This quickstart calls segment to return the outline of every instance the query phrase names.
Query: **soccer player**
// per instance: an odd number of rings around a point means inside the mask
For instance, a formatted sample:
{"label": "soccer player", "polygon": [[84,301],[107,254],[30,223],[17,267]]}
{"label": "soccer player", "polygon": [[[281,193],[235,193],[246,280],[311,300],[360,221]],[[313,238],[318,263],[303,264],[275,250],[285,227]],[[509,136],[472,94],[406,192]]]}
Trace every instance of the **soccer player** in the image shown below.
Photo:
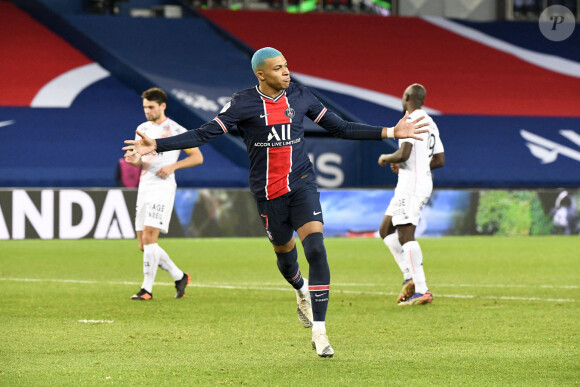
{"label": "soccer player", "polygon": [[[203,163],[203,156],[200,150],[196,148],[184,149],[189,156],[178,161],[180,150],[143,154],[132,152],[126,152],[124,156],[126,161],[135,166],[141,166],[142,170],[138,190],[135,225],[140,249],[143,253],[143,266],[144,278],[141,290],[131,297],[132,300],[149,300],[153,299],[152,290],[158,266],[167,271],[174,279],[177,292],[174,298],[181,298],[185,296],[185,289],[191,280],[190,275],[181,271],[165,251],[158,244],[159,232],[168,233],[176,189],[175,170],[192,167]],[[152,88],[142,93],[143,107],[147,121],[138,126],[137,131],[153,139],[165,138],[187,132],[184,128],[165,115],[167,96],[161,88]]]}
{"label": "soccer player", "polygon": [[[155,140],[138,131],[141,140],[127,140],[124,150],[146,154],[152,151],[164,152],[168,150],[199,146],[237,126],[245,143],[250,161],[249,181],[251,191],[256,201],[258,211],[277,258],[278,269],[296,292],[298,318],[304,327],[312,327],[312,345],[320,357],[332,357],[334,353],[326,333],[325,320],[329,298],[330,274],[323,238],[323,216],[313,168],[305,149],[303,120],[307,117],[337,137],[352,139],[369,139],[378,140],[389,137],[414,137],[424,131],[421,127],[428,124],[417,124],[418,120],[407,122],[407,115],[394,127],[378,127],[346,122],[325,108],[306,87],[290,82],[290,74],[286,60],[280,51],[270,47],[265,47],[255,52],[251,61],[252,68],[258,80],[257,86],[236,93],[213,120],[196,129],[174,137]],[[293,234],[295,230],[301,240],[309,267],[309,280],[303,277],[297,262],[297,251]]]}
{"label": "soccer player", "polygon": [[387,209],[379,231],[380,236],[391,252],[404,275],[403,287],[397,302],[401,305],[418,305],[432,302],[433,296],[428,289],[423,268],[423,255],[419,244],[415,239],[415,231],[422,210],[430,198],[433,187],[431,170],[444,166],[445,160],[443,144],[440,139],[438,128],[432,118],[422,109],[427,91],[421,84],[412,84],[405,90],[402,100],[403,111],[410,112],[409,120],[419,119],[428,125],[428,131],[419,135],[425,141],[417,141],[411,138],[399,140],[399,149],[394,153],[380,155],[378,162],[383,167],[390,163],[392,171],[399,174],[394,196]]}

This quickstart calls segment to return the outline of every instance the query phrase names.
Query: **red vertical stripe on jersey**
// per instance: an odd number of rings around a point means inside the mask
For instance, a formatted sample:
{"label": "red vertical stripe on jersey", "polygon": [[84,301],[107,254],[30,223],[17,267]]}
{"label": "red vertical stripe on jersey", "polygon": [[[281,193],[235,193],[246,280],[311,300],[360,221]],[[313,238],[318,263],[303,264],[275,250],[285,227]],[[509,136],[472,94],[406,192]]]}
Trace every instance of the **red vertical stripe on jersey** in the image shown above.
{"label": "red vertical stripe on jersey", "polygon": [[288,177],[291,171],[292,161],[292,146],[286,146],[284,147],[271,147],[267,149],[268,154],[267,161],[268,165],[267,172],[266,199],[270,200],[290,192]]}
{"label": "red vertical stripe on jersey", "polygon": [[262,99],[264,102],[265,117],[267,125],[273,125],[280,124],[291,123],[291,119],[286,116],[285,113],[286,110],[289,106],[287,98],[285,94],[277,99],[276,101],[262,97]]}
{"label": "red vertical stripe on jersey", "polygon": [[[289,175],[292,169],[292,146],[273,146],[266,149],[268,153],[267,159],[266,198],[270,200],[290,192],[289,183]],[[288,100],[285,93],[274,100],[262,96],[266,124],[271,136],[275,133],[274,137],[270,137],[268,141],[286,141],[290,140],[290,132],[291,118],[287,117],[285,113],[289,106]]]}

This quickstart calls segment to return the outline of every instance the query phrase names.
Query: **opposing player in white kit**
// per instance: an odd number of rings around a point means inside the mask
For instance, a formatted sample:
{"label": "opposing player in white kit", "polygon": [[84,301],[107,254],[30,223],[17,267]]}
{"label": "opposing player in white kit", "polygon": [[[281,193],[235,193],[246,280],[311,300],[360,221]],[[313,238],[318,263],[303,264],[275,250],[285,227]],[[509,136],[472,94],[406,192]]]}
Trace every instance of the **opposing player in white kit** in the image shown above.
{"label": "opposing player in white kit", "polygon": [[403,110],[409,112],[409,120],[424,116],[423,122],[427,121],[429,132],[418,135],[425,141],[418,141],[411,138],[399,140],[399,149],[391,154],[384,154],[380,156],[378,162],[380,166],[385,166],[390,163],[392,171],[399,174],[394,196],[387,209],[379,231],[381,237],[393,255],[404,276],[403,288],[397,302],[401,305],[418,305],[432,302],[433,296],[428,289],[422,263],[423,259],[422,252],[419,244],[415,239],[415,231],[422,210],[429,200],[433,187],[431,170],[442,167],[445,163],[444,150],[436,124],[426,112],[422,109],[427,91],[421,84],[413,84],[406,89],[402,98]]}
{"label": "opposing player in white kit", "polygon": [[[180,150],[157,153],[153,152],[143,156],[138,154],[133,155],[125,154],[125,160],[133,165],[142,167],[137,200],[135,226],[137,233],[140,249],[143,253],[143,265],[144,279],[141,290],[130,298],[134,300],[152,300],[152,289],[158,266],[167,271],[174,279],[177,292],[174,298],[181,298],[185,296],[185,289],[191,280],[191,276],[179,269],[164,250],[158,244],[158,239],[160,232],[167,233],[172,213],[176,189],[174,170],[192,167],[203,163],[203,157],[201,151],[197,148],[183,150],[189,155],[185,159],[178,161]],[[173,136],[186,132],[184,128],[172,120],[165,116],[167,96],[163,89],[153,88],[142,93],[143,106],[147,121],[139,126],[137,130],[155,139]]]}

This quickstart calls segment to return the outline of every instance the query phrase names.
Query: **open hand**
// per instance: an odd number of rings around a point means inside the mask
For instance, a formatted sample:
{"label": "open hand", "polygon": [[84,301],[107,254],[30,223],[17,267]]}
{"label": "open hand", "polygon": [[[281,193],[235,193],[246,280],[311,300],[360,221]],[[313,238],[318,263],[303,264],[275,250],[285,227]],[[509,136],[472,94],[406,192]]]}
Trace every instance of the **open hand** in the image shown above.
{"label": "open hand", "polygon": [[404,117],[398,121],[397,125],[394,128],[394,132],[395,138],[411,138],[422,141],[423,139],[417,136],[417,134],[428,132],[428,129],[419,129],[429,125],[427,121],[421,124],[417,124],[426,117],[422,116],[410,122],[407,121],[409,114],[407,110]]}
{"label": "open hand", "polygon": [[152,152],[152,151],[156,150],[156,140],[152,139],[138,131],[136,131],[136,134],[141,137],[141,140],[126,140],[123,142],[127,145],[121,149],[127,151],[124,157],[136,155],[138,153],[141,155],[145,155]]}

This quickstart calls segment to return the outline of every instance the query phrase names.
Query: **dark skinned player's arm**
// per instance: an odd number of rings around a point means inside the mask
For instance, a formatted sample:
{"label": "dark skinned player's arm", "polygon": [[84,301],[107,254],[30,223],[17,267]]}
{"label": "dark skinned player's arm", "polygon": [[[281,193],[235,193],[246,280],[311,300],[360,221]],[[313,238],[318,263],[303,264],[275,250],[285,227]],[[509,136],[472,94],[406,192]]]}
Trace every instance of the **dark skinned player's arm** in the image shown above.
{"label": "dark skinned player's arm", "polygon": [[409,159],[413,146],[410,142],[403,142],[401,146],[398,150],[393,153],[384,155],[383,160],[389,163],[399,163],[404,162]]}
{"label": "dark skinned player's arm", "polygon": [[432,170],[443,167],[445,164],[445,156],[444,151],[440,153],[434,154],[430,163],[430,169]]}

